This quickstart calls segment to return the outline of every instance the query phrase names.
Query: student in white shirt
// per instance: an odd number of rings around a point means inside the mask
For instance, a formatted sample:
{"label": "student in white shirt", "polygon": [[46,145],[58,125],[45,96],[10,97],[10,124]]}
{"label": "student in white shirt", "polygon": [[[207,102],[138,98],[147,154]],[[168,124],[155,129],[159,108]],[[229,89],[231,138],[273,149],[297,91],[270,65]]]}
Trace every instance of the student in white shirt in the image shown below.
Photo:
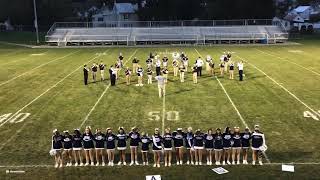
{"label": "student in white shirt", "polygon": [[161,71],[161,60],[157,58],[155,65],[156,67],[156,76],[160,75]]}
{"label": "student in white shirt", "polygon": [[243,61],[240,61],[237,65],[239,72],[239,80],[242,81],[243,81],[243,70],[244,66]]}
{"label": "student in white shirt", "polygon": [[198,76],[202,76],[202,71],[203,61],[200,56],[196,61],[196,64],[198,72],[197,74]]}
{"label": "student in white shirt", "polygon": [[155,77],[155,78],[158,82],[159,97],[159,98],[164,97],[165,93],[165,79],[160,73],[160,75]]}
{"label": "student in white shirt", "polygon": [[206,70],[208,73],[209,75],[211,71],[210,61],[211,63],[212,59],[210,55],[207,55],[206,60]]}

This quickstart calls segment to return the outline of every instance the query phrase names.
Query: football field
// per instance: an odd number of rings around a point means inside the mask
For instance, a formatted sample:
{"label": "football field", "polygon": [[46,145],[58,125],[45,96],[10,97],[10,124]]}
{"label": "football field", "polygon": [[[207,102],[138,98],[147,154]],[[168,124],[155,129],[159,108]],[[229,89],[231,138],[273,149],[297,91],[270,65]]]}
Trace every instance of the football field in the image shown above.
{"label": "football field", "polygon": [[[51,48],[38,48],[34,49],[0,44],[0,177],[24,178],[35,179],[45,175],[54,178],[83,178],[132,179],[143,179],[146,174],[161,174],[164,179],[202,179],[223,178],[252,179],[261,176],[257,179],[318,179],[320,175],[320,145],[319,141],[320,119],[320,41],[302,42],[296,45],[248,46],[195,46],[181,47],[177,46],[157,47],[76,48],[59,49]],[[156,127],[162,129],[169,127],[173,130],[179,127],[184,129],[190,126],[194,129],[200,128],[204,133],[208,128],[221,128],[239,126],[242,130],[247,126],[252,129],[255,124],[259,124],[266,137],[267,150],[264,159],[265,166],[240,165],[236,166],[225,166],[229,173],[220,177],[210,170],[216,166],[179,166],[155,168],[138,166],[128,167],[66,167],[62,169],[54,169],[54,159],[48,154],[51,144],[52,130],[56,128],[61,131],[90,126],[94,129],[111,127],[115,131],[121,125],[128,131],[131,127],[135,126],[151,135]],[[90,73],[88,87],[83,84],[83,65],[103,61],[108,67],[116,61],[120,52],[124,55],[125,66],[132,68],[132,58],[137,57],[144,68],[146,67],[145,61],[150,52],[158,53],[161,58],[166,54],[169,58],[169,72],[165,98],[159,98],[156,80],[149,86],[145,75],[143,87],[135,86],[138,77],[133,74],[131,86],[126,86],[124,71],[120,70],[120,78],[115,86],[110,86],[109,75],[106,70],[106,81],[93,83]],[[171,62],[173,52],[185,52],[192,64],[200,55],[204,59],[208,54],[214,58],[216,76],[212,77],[203,69],[203,76],[198,78],[198,84],[193,84],[191,67],[186,75],[186,82],[181,83],[178,77],[173,77]],[[232,60],[236,62],[244,60],[244,81],[240,82],[235,70],[235,80],[230,80],[228,73],[221,77],[218,66],[220,54],[226,51],[232,52]],[[281,173],[281,163],[296,164],[296,173]],[[26,170],[26,174],[5,174],[6,169]],[[248,160],[251,162],[251,152]]]}

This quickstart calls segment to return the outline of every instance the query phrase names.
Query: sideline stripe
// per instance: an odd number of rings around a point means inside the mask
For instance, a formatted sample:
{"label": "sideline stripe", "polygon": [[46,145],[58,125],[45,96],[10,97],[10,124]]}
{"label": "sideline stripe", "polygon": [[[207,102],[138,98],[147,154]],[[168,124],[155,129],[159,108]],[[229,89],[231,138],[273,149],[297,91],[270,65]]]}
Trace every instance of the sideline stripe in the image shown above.
{"label": "sideline stripe", "polygon": [[[89,117],[95,109],[96,107],[99,103],[103,97],[110,87],[111,85],[111,83],[109,83],[103,92],[94,105],[90,110],[89,112],[84,119],[81,124],[79,128],[80,128],[85,124]],[[124,65],[135,55],[138,50],[137,48],[133,53],[126,61],[124,64]],[[120,68],[119,72],[121,70]]]}
{"label": "sideline stripe", "polygon": [[255,50],[256,50],[264,54],[277,58],[290,63],[302,68],[315,74],[315,75],[320,76],[320,73],[314,71],[299,64],[294,62],[290,61],[290,59],[281,57],[267,52],[265,51],[260,50],[255,48]]}
{"label": "sideline stripe", "polygon": [[63,59],[76,53],[80,51],[80,50],[76,51],[75,51],[66,55],[62,57],[56,58],[48,62],[42,64],[34,68],[23,73],[8,80],[4,82],[0,83],[0,87],[16,79],[29,73],[33,71],[34,70],[38,69],[48,64],[58,60]]}

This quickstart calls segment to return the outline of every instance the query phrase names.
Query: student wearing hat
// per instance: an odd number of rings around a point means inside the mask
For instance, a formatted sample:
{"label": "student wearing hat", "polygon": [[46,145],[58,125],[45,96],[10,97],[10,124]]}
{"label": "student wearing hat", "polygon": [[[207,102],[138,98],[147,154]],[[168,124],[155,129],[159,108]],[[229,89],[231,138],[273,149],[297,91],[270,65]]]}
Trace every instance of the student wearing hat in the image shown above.
{"label": "student wearing hat", "polygon": [[189,62],[188,56],[186,56],[182,58],[182,63],[185,68],[185,72],[188,72],[188,67],[189,65],[188,60]]}
{"label": "student wearing hat", "polygon": [[198,70],[196,64],[194,64],[193,69],[193,83],[197,84],[195,83],[197,83],[197,76]]}
{"label": "student wearing hat", "polygon": [[92,74],[93,82],[96,82],[96,78],[98,69],[98,67],[96,63],[93,63],[92,67],[91,68]]}
{"label": "student wearing hat", "polygon": [[241,144],[242,148],[243,160],[243,164],[248,164],[247,157],[248,159],[248,151],[250,146],[251,134],[251,133],[248,127],[247,126],[242,134],[241,132]]}
{"label": "student wearing hat", "polygon": [[229,61],[229,79],[233,80],[234,78],[234,62],[233,61]]}
{"label": "student wearing hat", "polygon": [[143,165],[147,165],[149,164],[148,161],[149,145],[150,145],[152,141],[145,132],[142,132],[141,135],[141,149],[142,159]]}
{"label": "student wearing hat", "polygon": [[123,127],[119,127],[118,133],[117,136],[117,148],[119,152],[119,156],[120,158],[118,164],[119,165],[124,164],[122,165],[126,165],[126,155],[125,157],[126,146],[127,134],[125,132]]}
{"label": "student wearing hat", "polygon": [[63,149],[64,147],[62,155],[65,162],[67,162],[66,166],[69,167],[67,166],[72,166],[72,158],[73,160],[72,155],[73,151],[72,150],[72,135],[70,135],[68,130],[62,132],[65,134],[63,136]]}
{"label": "student wearing hat", "polygon": [[195,165],[202,165],[202,155],[204,147],[203,148],[204,142],[204,138],[203,134],[200,129],[197,129],[194,135],[193,141],[194,146],[195,160]]}
{"label": "student wearing hat", "polygon": [[214,164],[219,165],[220,165],[221,161],[221,159],[223,151],[223,136],[221,132],[221,129],[219,128],[217,128],[215,133],[214,136],[214,143],[215,159],[216,163]]}
{"label": "student wearing hat", "polygon": [[88,83],[88,79],[89,69],[88,69],[86,64],[85,64],[83,69],[84,77],[84,84],[87,85]]}
{"label": "student wearing hat", "polygon": [[73,166],[79,166],[77,165],[83,166],[83,156],[82,139],[82,135],[79,129],[75,129],[73,133],[73,135],[72,140],[73,138],[72,144],[74,156],[75,165]]}
{"label": "student wearing hat", "polygon": [[252,160],[252,165],[255,165],[256,160],[258,159],[259,163],[259,165],[263,165],[262,161],[263,151],[265,151],[267,147],[265,143],[265,138],[264,134],[260,131],[260,129],[259,125],[255,125],[254,128],[254,132],[253,132],[251,137],[252,141],[252,156],[253,162]]}
{"label": "student wearing hat", "polygon": [[110,79],[111,83],[110,81],[111,86],[115,86],[116,84],[116,69],[112,66],[114,65],[111,65],[109,71]]}
{"label": "student wearing hat", "polygon": [[101,77],[101,81],[103,81],[105,79],[104,74],[105,64],[101,61],[99,65],[99,68]]}
{"label": "student wearing hat", "polygon": [[182,165],[183,163],[183,145],[184,137],[184,133],[182,129],[183,128],[178,128],[177,130],[172,133],[173,140],[176,153],[176,159],[177,165]]}
{"label": "student wearing hat", "polygon": [[115,150],[115,143],[117,136],[113,133],[111,128],[107,128],[106,131],[106,137],[105,135],[106,143],[106,147],[108,162],[108,166],[114,166],[114,158],[115,152],[114,154]]}
{"label": "student wearing hat", "polygon": [[132,74],[130,69],[129,68],[128,66],[125,71],[126,79],[126,85],[130,85],[131,81],[131,74]]}
{"label": "student wearing hat", "polygon": [[118,59],[119,68],[122,68],[123,66],[123,61],[124,57],[120,51]]}
{"label": "student wearing hat", "polygon": [[210,61],[211,63],[212,61],[212,59],[210,55],[207,55],[206,58],[206,70],[209,75],[211,71]]}
{"label": "student wearing hat", "polygon": [[54,131],[53,129],[52,144],[52,150],[49,152],[53,151],[54,152],[55,162],[55,168],[58,168],[60,164],[60,168],[63,167],[63,159],[62,155],[63,143],[63,137],[57,129],[55,129]]}
{"label": "student wearing hat", "polygon": [[97,130],[96,128],[96,133],[94,135],[95,148],[96,158],[96,166],[99,166],[101,164],[103,166],[105,166],[105,158],[104,154],[105,144],[105,134],[104,134],[100,131],[102,130],[98,128]]}
{"label": "student wearing hat", "polygon": [[173,138],[169,128],[167,128],[166,127],[165,132],[163,136],[164,154],[165,162],[165,167],[169,167],[171,166],[172,158],[172,142]]}
{"label": "student wearing hat", "polygon": [[87,165],[91,164],[91,166],[94,166],[94,141],[93,143],[94,138],[93,134],[92,134],[90,126],[87,126],[85,129],[85,131],[82,136],[83,145],[85,154],[86,161],[85,166],[89,166]]}
{"label": "student wearing hat", "polygon": [[179,67],[180,77],[180,82],[184,82],[185,73],[186,69],[184,65],[182,65]]}
{"label": "student wearing hat", "polygon": [[165,84],[167,84],[168,80],[168,74],[169,72],[167,68],[168,67],[164,67],[162,71],[162,72],[164,79]]}
{"label": "student wearing hat", "polygon": [[213,160],[212,155],[213,157],[212,153],[214,146],[214,137],[211,127],[204,136],[204,141],[206,152],[207,165],[212,165]]}
{"label": "student wearing hat", "polygon": [[241,139],[240,128],[238,127],[234,127],[234,130],[232,136],[233,143],[232,148],[232,164],[235,165],[235,164],[239,165],[240,163],[240,159],[241,143]]}
{"label": "student wearing hat", "polygon": [[147,84],[152,84],[152,76],[153,72],[151,68],[149,68],[147,69],[147,73],[148,79]]}
{"label": "student wearing hat", "polygon": [[138,157],[137,150],[139,145],[140,139],[140,135],[139,131],[137,127],[132,127],[131,132],[129,132],[128,137],[130,140],[130,147],[131,161],[130,166],[135,165],[133,164],[138,165],[139,165],[137,157]]}
{"label": "student wearing hat", "polygon": [[135,86],[143,86],[143,73],[144,71],[142,67],[140,66],[139,65],[136,72],[138,76],[138,84]]}
{"label": "student wearing hat", "polygon": [[153,146],[152,147],[154,155],[154,163],[153,167],[160,167],[160,162],[162,147],[162,138],[160,134],[160,132],[158,128],[155,128],[155,131],[152,137],[152,142]]}
{"label": "student wearing hat", "polygon": [[173,59],[172,63],[173,69],[174,77],[178,76],[179,64],[177,59]]}
{"label": "student wearing hat", "polygon": [[137,58],[138,57],[134,57],[133,61],[132,59],[132,63],[133,67],[132,65],[132,70],[133,72],[137,72],[138,65],[139,61]]}
{"label": "student wearing hat", "polygon": [[167,56],[164,56],[162,60],[163,66],[163,68],[167,68],[168,66],[168,60]]}

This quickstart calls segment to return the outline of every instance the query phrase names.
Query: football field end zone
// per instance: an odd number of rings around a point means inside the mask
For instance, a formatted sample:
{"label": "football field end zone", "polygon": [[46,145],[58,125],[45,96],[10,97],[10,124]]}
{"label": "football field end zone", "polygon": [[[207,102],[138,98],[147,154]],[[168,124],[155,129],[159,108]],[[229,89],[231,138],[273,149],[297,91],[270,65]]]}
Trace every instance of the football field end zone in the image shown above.
{"label": "football field end zone", "polygon": [[[41,97],[47,93],[52,89],[56,87],[67,78],[80,69],[84,65],[80,65],[79,67],[67,75],[59,81],[45,91],[41,94],[35,98],[11,116],[12,117],[7,119],[7,120],[0,124],[0,128],[4,125],[9,121],[11,120],[11,118],[18,114],[26,108],[36,101]],[[0,145],[0,152],[4,147],[4,146],[13,140],[22,130],[26,125],[32,122],[33,121],[27,121],[29,122],[25,122],[8,140]],[[102,55],[93,55],[93,56],[89,61],[85,62],[88,63],[100,57]],[[107,49],[107,50],[103,52],[105,53],[107,52],[111,49]]]}
{"label": "football field end zone", "polygon": [[[84,125],[89,118],[92,112],[94,111],[96,107],[104,96],[105,94],[109,89],[111,85],[111,83],[109,83],[106,87],[105,89],[97,100],[96,102],[90,110],[84,119],[81,123],[79,127],[80,128]],[[137,53],[139,49],[135,49],[135,50],[131,56],[125,61],[124,65],[131,60],[133,56]],[[119,72],[121,70],[120,68]]]}
{"label": "football field end zone", "polygon": [[68,53],[68,54],[61,57],[55,58],[48,62],[42,64],[36,67],[32,68],[32,69],[27,71],[23,73],[8,80],[1,83],[0,82],[0,87],[18,78],[30,73],[35,70],[40,68],[50,63],[63,59],[74,54],[75,54],[81,50],[78,50],[70,53]]}
{"label": "football field end zone", "polygon": [[[2,64],[1,62],[0,65],[1,66],[6,65],[14,63],[23,61],[28,60],[33,57],[32,55],[31,57],[30,53],[28,57],[20,58],[16,60],[10,61]],[[47,51],[40,52],[40,54],[44,54],[49,52],[51,50],[47,50]]]}
{"label": "football field end zone", "polygon": [[273,54],[272,54],[269,52],[264,51],[256,48],[253,48],[257,51],[263,54],[265,54],[269,56],[277,58],[290,63],[295,65],[314,74],[320,77],[320,73],[314,71],[306,67],[294,62],[290,61],[290,59],[286,58],[284,58],[280,56]]}

